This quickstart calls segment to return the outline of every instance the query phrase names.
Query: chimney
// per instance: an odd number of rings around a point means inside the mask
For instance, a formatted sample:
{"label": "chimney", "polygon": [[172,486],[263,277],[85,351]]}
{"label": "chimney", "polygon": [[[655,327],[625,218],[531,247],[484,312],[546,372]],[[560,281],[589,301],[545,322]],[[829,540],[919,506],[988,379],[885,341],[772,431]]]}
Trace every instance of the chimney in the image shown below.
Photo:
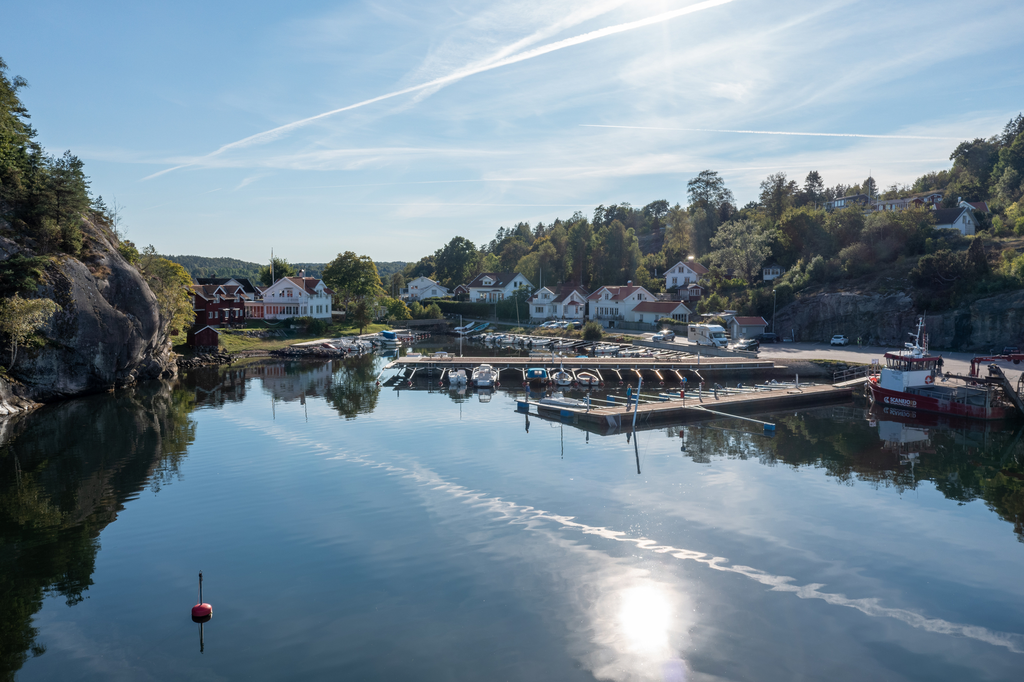
{"label": "chimney", "polygon": [[304,278],[305,276],[305,270],[303,269],[301,269],[298,274],[299,279],[300,278]]}
{"label": "chimney", "polygon": [[633,283],[632,284],[632,280],[628,280],[627,282],[627,286],[631,287]]}

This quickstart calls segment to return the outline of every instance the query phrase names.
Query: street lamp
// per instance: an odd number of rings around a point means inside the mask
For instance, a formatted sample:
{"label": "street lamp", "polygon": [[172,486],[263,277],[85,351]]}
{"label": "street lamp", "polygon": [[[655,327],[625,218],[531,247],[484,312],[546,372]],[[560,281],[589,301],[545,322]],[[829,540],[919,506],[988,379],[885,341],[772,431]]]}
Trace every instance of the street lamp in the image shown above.
{"label": "street lamp", "polygon": [[772,332],[774,335],[774,325],[776,313],[776,291],[773,287],[773,305],[772,328]]}

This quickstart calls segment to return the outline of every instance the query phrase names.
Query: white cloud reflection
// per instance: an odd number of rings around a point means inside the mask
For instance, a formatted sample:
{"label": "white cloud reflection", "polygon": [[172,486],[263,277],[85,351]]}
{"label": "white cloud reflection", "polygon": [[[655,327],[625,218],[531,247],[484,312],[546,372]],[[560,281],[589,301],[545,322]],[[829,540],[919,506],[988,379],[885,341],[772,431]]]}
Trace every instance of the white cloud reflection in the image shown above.
{"label": "white cloud reflection", "polygon": [[[516,503],[459,485],[416,462],[404,466],[353,453],[341,453],[323,442],[277,431],[262,422],[234,419],[236,423],[313,452],[320,452],[332,460],[372,467],[417,483],[425,491],[467,504],[483,514],[492,515],[546,538],[562,550],[591,560],[571,566],[573,584],[589,586],[591,593],[573,601],[589,628],[589,647],[571,652],[601,680],[685,679],[685,664],[676,659],[689,624],[682,621],[680,616],[693,610],[679,607],[686,596],[677,587],[651,579],[648,572],[591,546],[580,544],[555,531],[567,529],[613,542],[628,544],[648,555],[664,555],[682,562],[693,562],[716,571],[736,574],[770,587],[772,591],[791,593],[801,599],[818,599],[835,606],[855,609],[870,617],[890,618],[927,632],[969,638],[1024,655],[1024,636],[927,616],[911,610],[884,606],[876,597],[853,598],[823,590],[824,583],[796,584],[791,576],[776,575],[748,566],[730,563],[726,557],[660,543],[655,540],[611,528],[580,523],[571,517]],[[536,568],[544,568],[542,559],[550,556],[550,551],[536,553]],[[507,550],[522,558],[522,547]],[[559,570],[549,562],[546,570]]]}

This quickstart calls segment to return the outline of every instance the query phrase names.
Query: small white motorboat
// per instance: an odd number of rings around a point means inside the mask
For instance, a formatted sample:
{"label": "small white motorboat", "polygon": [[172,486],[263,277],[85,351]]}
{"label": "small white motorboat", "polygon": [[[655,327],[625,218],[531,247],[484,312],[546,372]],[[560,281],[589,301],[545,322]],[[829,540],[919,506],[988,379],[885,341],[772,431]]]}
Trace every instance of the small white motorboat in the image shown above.
{"label": "small white motorboat", "polygon": [[493,387],[497,378],[497,373],[491,365],[483,364],[473,369],[472,376],[472,381],[475,386],[480,387]]}
{"label": "small white motorboat", "polygon": [[456,370],[449,370],[447,374],[450,386],[463,386],[467,385],[467,376],[464,369],[460,369]]}
{"label": "small white motorboat", "polygon": [[587,409],[588,405],[588,401],[564,397],[562,392],[558,391],[553,393],[551,396],[543,398],[536,402],[538,408],[559,409],[569,408],[572,409]]}
{"label": "small white motorboat", "polygon": [[589,372],[579,372],[576,376],[576,380],[580,386],[591,388],[599,386],[601,382],[600,378],[594,374]]}

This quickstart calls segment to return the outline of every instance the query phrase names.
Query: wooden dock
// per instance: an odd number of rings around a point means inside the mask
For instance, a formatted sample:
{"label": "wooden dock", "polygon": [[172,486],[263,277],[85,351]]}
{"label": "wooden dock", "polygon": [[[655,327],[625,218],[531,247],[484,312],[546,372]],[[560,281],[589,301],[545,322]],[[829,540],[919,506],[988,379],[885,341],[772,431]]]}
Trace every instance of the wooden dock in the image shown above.
{"label": "wooden dock", "polygon": [[[722,417],[708,411],[738,415],[759,413],[845,401],[851,398],[857,384],[843,386],[815,385],[723,395],[716,399],[713,391],[704,391],[701,400],[688,392],[685,400],[672,400],[660,402],[641,402],[636,409],[636,428],[647,428],[668,423],[682,423]],[[592,405],[590,410],[573,408],[559,408],[522,401],[518,408],[535,409],[540,417],[562,420],[582,426],[591,426],[598,432],[610,433],[632,429],[633,409],[621,404],[610,406]]]}
{"label": "wooden dock", "polygon": [[604,381],[619,381],[626,377],[635,377],[637,372],[643,372],[645,379],[667,372],[659,381],[667,379],[677,381],[683,377],[677,372],[703,372],[768,370],[776,367],[772,361],[747,358],[732,358],[691,356],[626,358],[620,357],[524,357],[508,356],[486,357],[425,356],[411,358],[403,357],[388,363],[384,369],[412,369],[418,372],[439,373],[447,369],[465,369],[468,373],[478,365],[488,364],[500,372],[507,372],[512,376],[521,376],[527,368],[538,367],[551,368],[561,366],[568,370],[585,370],[598,373]]}

